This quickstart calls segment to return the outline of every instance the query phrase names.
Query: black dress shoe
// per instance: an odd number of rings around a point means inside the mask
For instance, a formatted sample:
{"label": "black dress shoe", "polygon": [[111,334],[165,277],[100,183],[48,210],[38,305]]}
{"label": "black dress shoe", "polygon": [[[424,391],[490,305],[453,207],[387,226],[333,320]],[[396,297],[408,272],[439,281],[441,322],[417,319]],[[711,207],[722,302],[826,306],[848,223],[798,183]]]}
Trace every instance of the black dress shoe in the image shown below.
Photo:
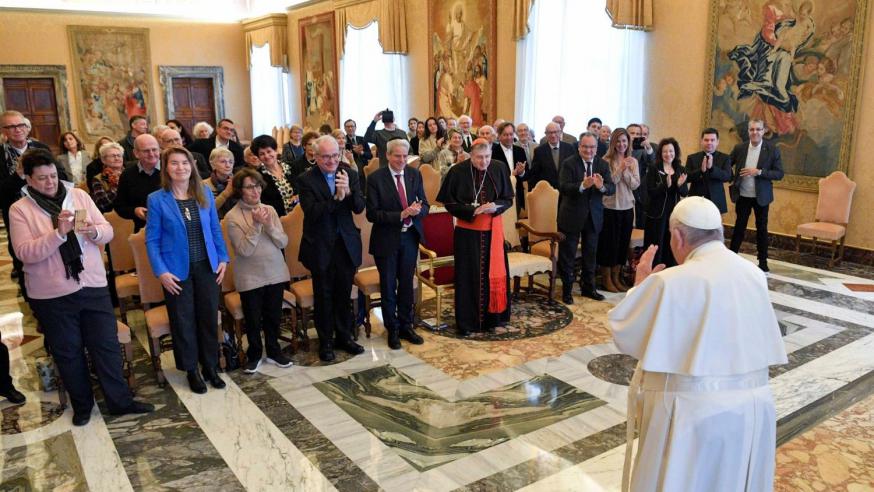
{"label": "black dress shoe", "polygon": [[468,338],[471,336],[471,332],[469,330],[465,329],[459,329],[458,332],[458,336],[461,338]]}
{"label": "black dress shoe", "polygon": [[13,387],[0,391],[0,396],[5,397],[9,402],[17,405],[22,404],[26,401],[26,396]]}
{"label": "black dress shoe", "polygon": [[582,289],[582,295],[597,301],[604,301],[605,297],[594,289]]}
{"label": "black dress shoe", "polygon": [[222,389],[226,387],[226,383],[222,380],[215,369],[211,368],[204,371],[204,377],[214,388],[218,389]]}
{"label": "black dress shoe", "polygon": [[759,266],[760,270],[766,273],[770,272],[767,262],[759,262]]}
{"label": "black dress shoe", "polygon": [[83,426],[88,424],[90,420],[90,415],[91,411],[90,410],[86,412],[74,412],[73,419],[72,417],[72,422],[74,426]]}
{"label": "black dress shoe", "polygon": [[388,334],[388,347],[393,350],[401,349],[401,345],[399,333],[397,330],[390,330]]}
{"label": "black dress shoe", "polygon": [[562,295],[562,302],[567,305],[573,305],[574,301],[573,297],[571,293],[567,293]]}
{"label": "black dress shoe", "polygon": [[339,349],[344,351],[352,355],[357,355],[362,353],[365,351],[364,347],[358,344],[351,339],[346,341],[342,342],[335,343],[334,346]]}
{"label": "black dress shoe", "polygon": [[187,377],[189,385],[191,391],[197,394],[203,394],[207,392],[207,388],[204,381],[197,370],[192,370],[187,372]]}
{"label": "black dress shoe", "polygon": [[412,344],[416,345],[420,345],[424,343],[423,338],[419,335],[411,328],[405,329],[400,329],[400,338],[406,340]]}
{"label": "black dress shoe", "polygon": [[324,349],[319,351],[319,357],[321,361],[327,362],[331,362],[335,361],[336,357],[334,351],[331,349]]}
{"label": "black dress shoe", "polygon": [[144,414],[153,412],[155,408],[154,405],[147,403],[133,400],[131,404],[124,408],[109,412],[112,415],[141,414]]}

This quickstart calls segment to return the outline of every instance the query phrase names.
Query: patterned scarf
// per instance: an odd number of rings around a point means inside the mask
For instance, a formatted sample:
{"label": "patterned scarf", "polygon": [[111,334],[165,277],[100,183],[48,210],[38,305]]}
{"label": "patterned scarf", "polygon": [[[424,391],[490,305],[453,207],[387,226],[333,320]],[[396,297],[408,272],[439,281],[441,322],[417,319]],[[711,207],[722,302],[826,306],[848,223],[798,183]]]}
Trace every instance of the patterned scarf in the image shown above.
{"label": "patterned scarf", "polygon": [[[75,233],[71,230],[67,235],[67,241],[60,245],[59,250],[66,273],[66,278],[73,278],[78,284],[80,281],[79,275],[84,269],[81,257],[82,251]],[[62,210],[62,205],[67,193],[65,186],[59,182],[57,194],[52,198],[39,192],[32,187],[28,185],[28,192],[33,200],[51,217],[52,223],[57,224],[59,215]]]}

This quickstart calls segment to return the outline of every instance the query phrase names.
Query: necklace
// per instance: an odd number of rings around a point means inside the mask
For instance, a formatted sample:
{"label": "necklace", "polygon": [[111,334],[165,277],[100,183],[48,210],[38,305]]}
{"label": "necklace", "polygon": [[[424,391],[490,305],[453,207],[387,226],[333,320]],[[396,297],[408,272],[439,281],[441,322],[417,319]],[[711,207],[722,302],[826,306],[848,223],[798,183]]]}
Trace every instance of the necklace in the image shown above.
{"label": "necklace", "polygon": [[186,205],[185,207],[185,214],[186,220],[190,222],[192,219],[191,215],[190,210]]}
{"label": "necklace", "polygon": [[472,206],[478,206],[478,198],[483,188],[484,184],[486,180],[486,173],[484,170],[484,175],[481,183],[478,188],[475,182],[474,167],[475,166],[471,165],[471,172],[472,186],[475,190],[475,194],[471,203]]}

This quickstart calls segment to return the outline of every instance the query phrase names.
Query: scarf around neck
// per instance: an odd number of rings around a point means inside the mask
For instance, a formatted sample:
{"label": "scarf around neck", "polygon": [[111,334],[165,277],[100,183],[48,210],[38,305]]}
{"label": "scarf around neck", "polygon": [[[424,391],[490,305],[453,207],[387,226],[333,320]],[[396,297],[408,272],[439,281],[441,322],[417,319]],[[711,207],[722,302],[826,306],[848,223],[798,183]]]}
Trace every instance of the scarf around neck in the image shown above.
{"label": "scarf around neck", "polygon": [[[59,251],[65,268],[66,278],[73,278],[78,284],[80,281],[79,275],[84,269],[81,257],[82,251],[75,233],[72,229],[67,234],[67,238],[65,242],[59,246]],[[32,187],[28,186],[28,192],[32,198],[40,208],[50,215],[53,224],[58,225],[58,217],[62,209],[63,203],[67,193],[66,187],[62,183],[58,183],[58,192],[52,197],[43,194]]]}

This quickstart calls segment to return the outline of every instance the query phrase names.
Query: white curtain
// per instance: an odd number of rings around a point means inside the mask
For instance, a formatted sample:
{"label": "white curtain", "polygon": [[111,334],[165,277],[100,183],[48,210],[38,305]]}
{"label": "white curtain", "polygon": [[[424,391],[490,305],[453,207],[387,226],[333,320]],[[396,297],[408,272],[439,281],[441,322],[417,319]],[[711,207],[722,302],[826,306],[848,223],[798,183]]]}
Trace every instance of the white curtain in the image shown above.
{"label": "white curtain", "polygon": [[408,84],[409,76],[407,57],[399,54],[384,54],[378,38],[378,22],[374,21],[363,29],[348,28],[345,40],[345,55],[340,61],[340,104],[341,124],[348,119],[356,120],[359,136],[363,134],[377,112],[389,108],[394,112],[395,122],[399,128],[407,130],[407,120],[410,116],[410,93]]}
{"label": "white curtain", "polygon": [[252,47],[251,55],[250,78],[252,113],[253,137],[265,134],[270,135],[273,126],[290,126],[292,122],[292,104],[289,74],[279,67],[273,67],[270,63],[270,51],[269,42],[260,47]]}
{"label": "white curtain", "polygon": [[645,32],[612,28],[602,1],[556,0],[539,0],[534,3],[529,20],[530,32],[525,39],[517,43],[517,65],[515,121],[528,123],[540,139],[543,135],[545,127],[555,115],[563,115],[566,121],[565,131],[575,136],[584,131],[588,120],[596,116],[612,128],[623,127],[635,122],[640,122],[643,116],[645,55],[644,44]]}

